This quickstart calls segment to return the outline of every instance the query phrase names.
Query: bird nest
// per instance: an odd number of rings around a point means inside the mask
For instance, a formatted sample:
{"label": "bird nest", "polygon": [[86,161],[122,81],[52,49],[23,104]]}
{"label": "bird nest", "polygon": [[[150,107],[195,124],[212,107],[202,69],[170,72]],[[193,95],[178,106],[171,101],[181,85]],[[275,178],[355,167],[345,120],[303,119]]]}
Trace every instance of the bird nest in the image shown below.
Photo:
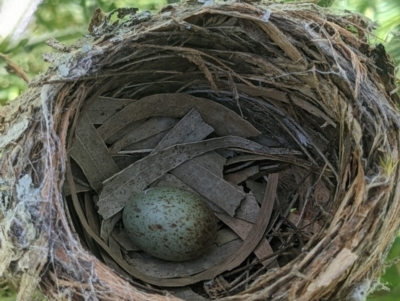
{"label": "bird nest", "polygon": [[[38,285],[51,300],[197,300],[212,299],[235,300],[363,300],[376,285],[387,253],[399,228],[399,120],[392,65],[381,45],[371,46],[369,40],[371,25],[359,15],[347,12],[333,12],[311,4],[213,2],[193,3],[166,6],[156,15],[130,8],[119,9],[107,14],[96,9],[89,27],[90,33],[70,47],[53,40],[47,43],[59,51],[44,56],[52,65],[45,74],[34,79],[25,93],[0,110],[1,151],[0,274],[19,283],[19,300],[29,300]],[[154,258],[141,251],[128,239],[121,218],[121,211],[132,196],[151,187],[177,187],[192,191],[212,208],[218,222],[217,241],[199,258],[182,262],[170,262]]]}

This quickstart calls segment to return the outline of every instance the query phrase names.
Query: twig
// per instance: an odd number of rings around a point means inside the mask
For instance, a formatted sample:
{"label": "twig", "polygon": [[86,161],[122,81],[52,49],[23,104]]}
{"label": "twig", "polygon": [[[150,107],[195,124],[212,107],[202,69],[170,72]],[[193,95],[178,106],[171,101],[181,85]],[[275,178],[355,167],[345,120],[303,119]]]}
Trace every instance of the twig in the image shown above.
{"label": "twig", "polygon": [[[250,270],[246,270],[241,274],[234,280],[230,283],[231,287],[232,287],[236,286],[237,282],[238,284],[239,282],[244,276],[248,275],[249,271]],[[251,263],[255,263],[257,261],[256,257]],[[248,263],[247,265],[249,265]]]}
{"label": "twig", "polygon": [[249,277],[244,280],[235,286],[231,288],[228,292],[232,292],[236,290],[242,286],[246,284],[257,276],[263,271],[267,268],[264,266],[262,267]]}
{"label": "twig", "polygon": [[6,55],[2,53],[0,53],[0,57],[5,60],[7,64],[6,69],[10,74],[12,69],[13,73],[14,73],[21,78],[27,83],[29,83],[29,78],[22,68],[16,63],[13,61]]}
{"label": "twig", "polygon": [[[293,246],[291,245],[289,245],[274,253],[259,259],[257,259],[253,262],[242,267],[232,271],[223,275],[225,278],[231,276],[258,264],[266,260],[279,255],[289,255],[283,252],[284,251],[289,248]],[[293,252],[289,252],[290,254]],[[269,265],[265,266],[268,267]]]}

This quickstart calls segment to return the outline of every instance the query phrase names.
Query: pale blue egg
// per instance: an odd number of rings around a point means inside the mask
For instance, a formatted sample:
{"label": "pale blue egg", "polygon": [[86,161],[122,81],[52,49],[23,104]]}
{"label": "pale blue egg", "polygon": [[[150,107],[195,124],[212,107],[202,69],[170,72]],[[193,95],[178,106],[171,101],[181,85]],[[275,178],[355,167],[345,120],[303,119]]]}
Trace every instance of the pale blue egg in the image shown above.
{"label": "pale blue egg", "polygon": [[172,187],[155,187],[146,190],[133,198],[124,208],[122,218],[125,229],[131,240],[146,253],[158,258],[171,261],[182,261],[192,259],[201,255],[212,245],[216,237],[217,231],[217,225],[213,212],[209,206],[196,195],[188,191]]}

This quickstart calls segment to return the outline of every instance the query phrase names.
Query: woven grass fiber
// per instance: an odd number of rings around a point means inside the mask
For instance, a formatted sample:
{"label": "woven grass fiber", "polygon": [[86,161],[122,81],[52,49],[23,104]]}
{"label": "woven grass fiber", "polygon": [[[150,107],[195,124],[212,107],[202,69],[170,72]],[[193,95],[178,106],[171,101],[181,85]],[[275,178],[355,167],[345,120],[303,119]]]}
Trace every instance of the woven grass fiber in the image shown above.
{"label": "woven grass fiber", "polygon": [[66,46],[51,39],[48,44],[58,51],[44,56],[52,65],[45,73],[32,80],[26,92],[0,110],[0,275],[19,283],[18,300],[31,300],[37,285],[50,300],[182,300],[174,295],[175,282],[142,281],[138,271],[130,272],[138,277],[125,277],[118,272],[123,265],[107,253],[111,248],[91,229],[87,233],[107,260],[101,260],[84,247],[78,232],[87,224],[83,209],[76,205],[73,213],[69,204],[80,205],[75,193],[69,202],[63,195],[63,184],[73,176],[69,173],[69,152],[75,141],[75,128],[98,98],[142,99],[156,94],[177,93],[209,99],[225,106],[245,118],[259,131],[277,142],[279,146],[302,153],[298,160],[286,163],[306,169],[312,175],[308,194],[313,195],[316,183],[323,178],[330,191],[328,202],[322,205],[317,202],[295,203],[294,207],[304,206],[318,218],[320,229],[308,238],[304,245],[296,244],[296,254],[278,268],[264,270],[244,289],[232,295],[226,295],[222,300],[308,300],[363,300],[379,283],[379,277],[384,269],[384,260],[399,228],[400,217],[399,154],[399,129],[398,98],[394,90],[394,68],[381,45],[370,45],[372,25],[361,16],[348,12],[335,12],[310,3],[228,2],[191,2],[169,5],[153,16],[149,12],[137,13],[135,9],[120,9],[110,13],[95,12],[87,35],[73,45]]}

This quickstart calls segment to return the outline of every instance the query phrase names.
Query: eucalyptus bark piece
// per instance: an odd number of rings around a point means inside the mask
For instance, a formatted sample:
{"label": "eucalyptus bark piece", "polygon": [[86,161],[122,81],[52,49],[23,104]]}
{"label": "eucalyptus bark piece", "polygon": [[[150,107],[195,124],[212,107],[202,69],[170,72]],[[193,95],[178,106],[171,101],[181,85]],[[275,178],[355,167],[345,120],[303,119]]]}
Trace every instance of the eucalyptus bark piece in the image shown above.
{"label": "eucalyptus bark piece", "polygon": [[92,124],[101,124],[121,110],[130,104],[138,100],[106,97],[101,96],[96,100],[94,101],[87,112]]}
{"label": "eucalyptus bark piece", "polygon": [[157,116],[182,117],[194,108],[199,112],[205,122],[214,128],[217,135],[221,136],[234,135],[246,138],[262,134],[253,125],[231,110],[213,101],[207,99],[195,97],[187,94],[179,93],[173,93],[169,94],[155,94],[143,98],[129,105],[106,121],[97,129],[102,139],[106,139],[129,123],[138,120]]}
{"label": "eucalyptus bark piece", "polygon": [[98,212],[106,219],[112,216],[123,208],[134,195],[141,192],[150,184],[161,177],[169,171],[177,167],[183,163],[195,157],[219,148],[230,148],[234,147],[243,151],[262,154],[266,156],[269,155],[271,159],[277,159],[281,158],[277,154],[281,155],[286,154],[297,154],[297,152],[281,149],[271,149],[260,145],[244,138],[231,136],[216,138],[198,142],[175,145],[167,148],[155,154],[146,157],[129,166],[125,169],[106,180],[103,184],[104,186],[97,204],[99,208]]}
{"label": "eucalyptus bark piece", "polygon": [[170,129],[177,124],[178,120],[177,118],[167,117],[153,117],[148,120],[139,126],[134,130],[129,132],[116,142],[110,147],[110,153],[113,154],[117,152],[125,147],[129,145],[153,136],[159,133]]}
{"label": "eucalyptus bark piece", "polygon": [[119,170],[109,153],[107,147],[104,142],[97,133],[96,129],[91,123],[88,116],[84,115],[76,130],[76,139],[73,145],[73,147],[70,153],[71,157],[75,160],[82,169],[92,188],[97,191],[101,189],[103,181],[119,171]]}
{"label": "eucalyptus bark piece", "polygon": [[212,127],[203,121],[198,111],[194,109],[192,109],[176,124],[160,142],[157,146],[152,153],[154,153],[166,148],[172,145],[183,143],[187,143],[192,142],[201,141],[214,131]]}

